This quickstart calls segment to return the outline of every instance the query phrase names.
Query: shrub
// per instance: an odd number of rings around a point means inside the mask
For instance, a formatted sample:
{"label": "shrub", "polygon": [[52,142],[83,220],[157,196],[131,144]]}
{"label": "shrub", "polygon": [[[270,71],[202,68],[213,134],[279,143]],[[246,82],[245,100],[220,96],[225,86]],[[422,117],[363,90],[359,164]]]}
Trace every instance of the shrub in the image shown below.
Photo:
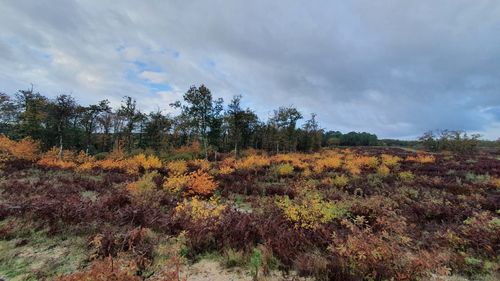
{"label": "shrub", "polygon": [[399,163],[402,159],[401,158],[397,156],[393,156],[388,154],[381,154],[382,164],[387,167],[393,167],[399,164]]}
{"label": "shrub", "polygon": [[114,259],[110,257],[104,259],[100,261],[95,262],[93,265],[88,271],[75,273],[54,279],[57,281],[85,281],[83,280],[102,281],[116,280],[125,281],[138,281],[143,280],[138,276],[131,273],[136,272],[136,266],[133,262],[129,262],[119,259]]}
{"label": "shrub", "polygon": [[187,172],[188,168],[187,166],[187,162],[184,160],[176,160],[174,161],[168,162],[166,166],[170,174],[175,175],[181,175]]}
{"label": "shrub", "polygon": [[196,169],[204,171],[208,171],[210,168],[210,163],[208,160],[204,159],[198,159],[191,161],[191,163],[190,164],[196,168]]}
{"label": "shrub", "polygon": [[342,164],[342,160],[339,154],[338,155],[332,156],[318,159],[314,164],[313,171],[318,174],[319,174],[326,170],[332,170],[340,168]]}
{"label": "shrub", "polygon": [[292,174],[293,174],[294,169],[293,165],[286,163],[288,164],[281,164],[277,166],[276,167],[276,171],[279,176],[288,176]]}
{"label": "shrub", "polygon": [[190,175],[185,175],[175,174],[165,179],[163,186],[164,188],[171,192],[177,193],[181,191],[185,188],[186,188],[190,179]]}
{"label": "shrub", "polygon": [[405,161],[414,162],[422,164],[434,163],[435,162],[435,158],[433,155],[419,154],[415,155],[417,156],[407,156],[405,160]]}
{"label": "shrub", "polygon": [[7,154],[15,158],[30,161],[35,161],[39,156],[39,143],[35,141],[28,137],[16,142],[16,141],[12,140],[5,136],[0,135],[0,154],[3,153]]}
{"label": "shrub", "polygon": [[189,179],[187,185],[189,194],[204,195],[209,195],[213,193],[213,191],[217,188],[217,184],[214,180],[212,176],[202,170],[198,170],[190,174]]}
{"label": "shrub", "polygon": [[156,184],[154,180],[155,178],[160,176],[157,171],[153,171],[145,174],[138,180],[134,182],[128,184],[127,187],[130,190],[134,193],[142,193],[142,192],[156,189]]}
{"label": "shrub", "polygon": [[285,217],[289,220],[294,223],[296,228],[315,229],[321,225],[329,222],[344,215],[347,211],[333,202],[332,201],[324,200],[321,194],[317,191],[313,190],[304,189],[300,191],[299,196],[292,200],[288,196],[278,197],[275,202],[279,209],[281,209]]}
{"label": "shrub", "polygon": [[379,166],[377,170],[377,174],[378,174],[383,177],[388,176],[390,173],[390,169],[384,164],[383,164]]}
{"label": "shrub", "polygon": [[237,267],[245,265],[246,261],[245,259],[244,252],[241,250],[237,250],[230,248],[229,249],[225,249],[223,252],[223,259],[224,265],[228,268]]}
{"label": "shrub", "polygon": [[73,161],[75,161],[76,156],[74,152],[68,150],[64,150],[62,155],[60,157],[59,148],[54,147],[42,155],[40,159],[37,163],[42,166],[54,168],[69,169],[73,169],[77,167],[77,163]]}
{"label": "shrub", "polygon": [[224,204],[220,203],[220,197],[214,196],[208,201],[202,200],[197,197],[194,197],[189,200],[185,199],[183,202],[178,204],[175,209],[176,213],[179,215],[185,214],[194,221],[205,220],[209,218],[216,218],[220,216],[227,206]]}
{"label": "shrub", "polygon": [[236,169],[249,170],[258,170],[261,168],[266,167],[270,165],[270,160],[268,157],[256,155],[250,155],[242,160],[235,163],[235,167]]}
{"label": "shrub", "polygon": [[498,189],[500,189],[500,178],[495,177],[491,177],[490,179],[490,183]]}
{"label": "shrub", "polygon": [[403,172],[399,172],[398,177],[404,182],[408,182],[412,181],[415,177],[413,173],[410,171],[401,171]]}
{"label": "shrub", "polygon": [[252,255],[250,258],[250,262],[249,267],[250,265],[250,272],[254,281],[256,281],[258,280],[259,270],[261,266],[262,262],[262,256],[261,252],[258,248],[254,248],[253,251]]}
{"label": "shrub", "polygon": [[342,188],[348,185],[349,181],[349,179],[346,175],[342,174],[341,175],[337,175],[332,178],[332,184],[337,187]]}

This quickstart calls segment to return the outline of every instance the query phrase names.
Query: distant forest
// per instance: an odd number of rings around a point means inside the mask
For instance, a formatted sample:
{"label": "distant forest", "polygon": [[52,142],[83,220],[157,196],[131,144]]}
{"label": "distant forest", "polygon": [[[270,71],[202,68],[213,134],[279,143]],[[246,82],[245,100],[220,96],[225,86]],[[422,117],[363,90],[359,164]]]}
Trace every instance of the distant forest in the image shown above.
{"label": "distant forest", "polygon": [[46,150],[55,147],[62,149],[82,150],[91,154],[108,152],[119,146],[130,152],[150,149],[157,153],[194,145],[198,145],[203,154],[207,155],[214,152],[238,152],[243,149],[254,148],[272,152],[309,151],[317,151],[322,147],[337,145],[344,146],[370,146],[379,144],[376,134],[351,132],[346,134],[336,131],[326,131],[320,126],[314,113],[298,127],[297,123],[305,117],[298,109],[292,106],[277,108],[268,120],[261,120],[251,108],[242,108],[241,103],[242,96],[234,96],[227,105],[221,98],[215,99],[207,87],[203,85],[198,87],[192,86],[183,96],[183,100],[169,105],[181,111],[179,115],[164,114],[160,111],[145,113],[136,106],[136,100],[128,96],[124,97],[119,108],[115,109],[111,108],[109,101],[105,100],[86,106],[81,105],[70,95],[63,94],[51,99],[31,89],[18,91],[15,95],[0,93],[0,133],[14,139],[21,139],[27,137],[40,141],[41,147]]}

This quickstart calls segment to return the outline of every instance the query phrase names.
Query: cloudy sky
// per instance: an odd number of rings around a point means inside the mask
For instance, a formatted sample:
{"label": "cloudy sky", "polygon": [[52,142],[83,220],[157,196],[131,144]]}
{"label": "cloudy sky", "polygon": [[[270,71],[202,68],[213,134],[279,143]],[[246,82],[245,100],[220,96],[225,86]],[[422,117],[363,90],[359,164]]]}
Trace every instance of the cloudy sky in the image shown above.
{"label": "cloudy sky", "polygon": [[460,129],[483,134],[485,138],[494,139],[500,137],[500,0],[382,1],[323,1],[285,0],[281,1],[255,0],[158,1],[64,0],[0,0],[0,91],[11,94],[34,85],[36,90],[50,97],[63,93],[72,93],[83,105],[107,98],[116,106],[125,94],[136,98],[141,108],[147,111],[159,108],[168,113],[170,102],[180,99],[189,86],[203,83],[211,89],[215,97],[222,97],[227,101],[236,93],[244,96],[244,105],[253,108],[265,120],[275,107],[294,104],[307,116],[316,111],[323,127],[343,131],[369,131],[384,137],[412,138],[429,129]]}

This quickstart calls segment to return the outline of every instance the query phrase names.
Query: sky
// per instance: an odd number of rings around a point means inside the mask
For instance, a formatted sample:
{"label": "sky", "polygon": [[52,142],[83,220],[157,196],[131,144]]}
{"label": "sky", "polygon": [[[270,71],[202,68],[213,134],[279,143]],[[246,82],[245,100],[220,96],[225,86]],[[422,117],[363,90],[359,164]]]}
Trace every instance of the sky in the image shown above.
{"label": "sky", "polygon": [[296,106],[306,118],[315,112],[323,128],[345,132],[364,131],[375,133],[381,138],[413,139],[428,130],[443,129],[463,130],[482,134],[485,139],[500,138],[500,0],[409,0],[405,1],[371,0],[358,1],[252,0],[161,1],[61,0],[0,0],[0,91],[11,94],[34,85],[35,90],[51,98],[61,94],[71,94],[84,105],[107,99],[117,107],[124,95],[133,96],[143,111],[160,110],[171,112],[170,103],[180,99],[190,86],[204,84],[211,90],[214,97],[221,97],[227,102],[235,95],[243,95],[243,105],[252,108],[265,121],[278,106]]}

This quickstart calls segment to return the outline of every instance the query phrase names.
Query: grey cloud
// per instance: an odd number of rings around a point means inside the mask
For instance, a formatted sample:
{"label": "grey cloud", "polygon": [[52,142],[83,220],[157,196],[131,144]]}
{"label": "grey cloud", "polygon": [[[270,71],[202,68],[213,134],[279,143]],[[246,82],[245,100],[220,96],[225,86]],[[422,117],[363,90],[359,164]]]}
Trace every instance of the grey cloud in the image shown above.
{"label": "grey cloud", "polygon": [[[4,91],[12,92],[33,82],[44,94],[55,95],[63,91],[71,91],[81,102],[94,102],[98,99],[109,98],[117,105],[123,95],[132,95],[147,109],[155,109],[157,105],[168,111],[168,102],[180,98],[189,85],[204,83],[218,96],[228,99],[235,94],[244,94],[244,104],[254,107],[263,118],[277,106],[293,104],[306,113],[316,112],[323,126],[331,129],[372,131],[383,137],[406,137],[418,135],[427,129],[448,128],[484,132],[488,138],[500,137],[497,109],[500,105],[500,35],[500,2],[493,0],[451,0],[435,2],[415,1],[265,1],[121,1],[31,1],[19,0],[1,2],[0,32],[0,82]],[[172,91],[156,91],[141,82],[141,72],[134,68],[133,61],[155,64],[159,69],[146,69],[143,78],[168,83]],[[138,71],[136,80],[126,78],[131,71]]]}

